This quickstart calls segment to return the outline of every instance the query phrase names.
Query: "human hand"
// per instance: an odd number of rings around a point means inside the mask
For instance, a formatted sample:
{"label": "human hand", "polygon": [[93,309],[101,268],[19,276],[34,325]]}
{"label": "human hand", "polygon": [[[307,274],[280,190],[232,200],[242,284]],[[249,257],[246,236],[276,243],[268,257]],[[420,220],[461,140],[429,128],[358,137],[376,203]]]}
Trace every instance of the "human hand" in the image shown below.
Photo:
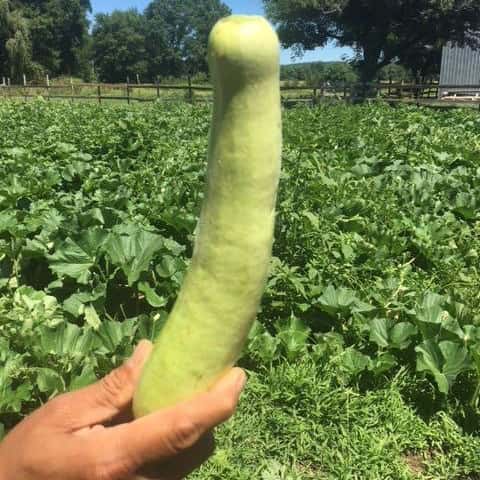
{"label": "human hand", "polygon": [[246,380],[245,374],[241,369],[235,368],[221,380],[213,389],[189,401],[136,420],[132,419],[131,402],[142,368],[152,349],[152,343],[142,340],[130,359],[99,382],[82,390],[61,395],[46,404],[24,420],[0,443],[0,480],[180,480],[207,460],[213,451],[212,429],[229,418],[234,412]]}

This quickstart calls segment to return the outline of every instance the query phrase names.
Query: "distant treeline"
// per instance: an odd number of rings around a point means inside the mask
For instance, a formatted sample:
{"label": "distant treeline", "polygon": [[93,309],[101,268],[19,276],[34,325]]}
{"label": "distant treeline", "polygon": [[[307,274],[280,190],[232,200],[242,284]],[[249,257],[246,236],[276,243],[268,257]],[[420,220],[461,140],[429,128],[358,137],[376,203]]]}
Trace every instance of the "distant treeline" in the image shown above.
{"label": "distant treeline", "polygon": [[[339,61],[335,62],[313,62],[292,64],[282,66],[281,73],[281,77],[283,81],[296,82],[304,82],[308,85],[318,85],[324,82],[329,82],[333,84],[345,83],[350,84],[360,81],[360,76],[357,67],[349,62]],[[383,81],[387,81],[391,80],[396,82],[405,81],[415,81],[415,75],[406,68],[400,65],[393,64],[382,68],[378,73],[376,80]],[[436,80],[435,75],[429,80]]]}
{"label": "distant treeline", "polygon": [[66,75],[79,76],[86,80],[98,80],[108,82],[125,82],[128,76],[134,81],[138,78],[153,80],[159,77],[174,77],[207,72],[206,48],[209,32],[217,20],[231,13],[230,9],[219,0],[152,0],[143,13],[133,9],[96,15],[91,26],[88,18],[91,8],[90,0],[0,0],[0,76],[10,77],[14,81],[20,81],[25,73],[29,79],[41,78],[48,74],[52,76]]}

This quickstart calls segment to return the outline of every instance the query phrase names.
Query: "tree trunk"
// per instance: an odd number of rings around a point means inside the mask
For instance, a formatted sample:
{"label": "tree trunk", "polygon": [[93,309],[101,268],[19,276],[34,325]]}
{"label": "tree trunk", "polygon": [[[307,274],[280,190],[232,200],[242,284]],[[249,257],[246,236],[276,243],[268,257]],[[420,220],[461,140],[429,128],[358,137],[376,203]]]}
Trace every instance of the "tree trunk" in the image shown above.
{"label": "tree trunk", "polygon": [[366,98],[376,96],[376,89],[374,85],[372,85],[381,66],[379,63],[381,52],[381,48],[376,45],[368,44],[363,47],[364,57],[359,66],[360,81],[360,85],[358,89],[357,96],[358,100],[365,100]]}

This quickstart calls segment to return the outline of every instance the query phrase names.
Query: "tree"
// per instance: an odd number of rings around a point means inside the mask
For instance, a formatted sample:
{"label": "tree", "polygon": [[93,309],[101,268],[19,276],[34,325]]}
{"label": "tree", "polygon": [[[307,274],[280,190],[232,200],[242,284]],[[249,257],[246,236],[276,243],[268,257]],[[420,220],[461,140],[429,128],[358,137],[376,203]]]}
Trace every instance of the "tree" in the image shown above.
{"label": "tree", "polygon": [[125,11],[115,11],[110,14],[100,14],[96,15],[92,41],[92,51],[95,68],[99,77],[102,81],[115,82],[124,82],[127,77],[134,78],[138,74],[143,77],[147,74],[148,69],[147,54],[145,46],[145,19],[135,8]]}
{"label": "tree", "polygon": [[330,40],[334,40],[341,46],[351,46],[356,52],[360,78],[364,83],[372,81],[380,69],[398,59],[409,62],[413,59],[407,52],[424,50],[428,46],[453,41],[474,46],[478,44],[477,38],[471,33],[480,30],[480,10],[477,0],[263,0],[269,17],[277,25],[283,45],[287,47],[293,47],[300,51],[323,46]]}
{"label": "tree", "polygon": [[153,0],[145,10],[147,48],[150,61],[150,77],[163,76],[179,76],[187,73],[194,74],[208,71],[206,56],[209,33],[216,22],[221,18],[229,15],[232,11],[219,0]]}
{"label": "tree", "polygon": [[399,63],[412,71],[413,77],[417,83],[423,83],[426,79],[438,77],[440,71],[442,56],[442,42],[437,42],[437,44],[424,46],[414,47],[408,51],[402,52],[399,56]]}
{"label": "tree", "polygon": [[91,9],[90,0],[13,0],[14,5],[28,21],[32,46],[32,58],[51,74],[78,74],[82,69],[82,52],[88,40],[88,24],[87,14]]}
{"label": "tree", "polygon": [[28,73],[32,66],[31,53],[31,46],[27,21],[22,17],[21,12],[17,10],[12,10],[9,0],[0,0],[0,68],[14,80],[20,80],[23,74]]}
{"label": "tree", "polygon": [[330,82],[334,84],[347,83],[351,83],[355,82],[359,79],[355,70],[349,63],[343,62],[331,62],[327,67],[324,74],[324,80]]}

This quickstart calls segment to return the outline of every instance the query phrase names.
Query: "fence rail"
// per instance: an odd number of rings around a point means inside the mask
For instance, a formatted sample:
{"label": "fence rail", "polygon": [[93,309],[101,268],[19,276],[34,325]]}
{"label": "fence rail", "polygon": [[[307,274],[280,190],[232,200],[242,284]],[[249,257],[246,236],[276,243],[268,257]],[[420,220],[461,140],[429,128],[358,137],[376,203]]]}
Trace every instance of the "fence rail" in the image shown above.
{"label": "fence rail", "polygon": [[[70,100],[93,100],[99,103],[107,101],[145,102],[161,100],[178,100],[183,92],[183,99],[192,103],[207,101],[211,101],[213,90],[209,85],[196,85],[189,79],[187,84],[140,83],[124,83],[120,84],[104,83],[86,83],[52,84],[48,78],[45,84],[27,83],[24,78],[24,85],[13,85],[5,80],[0,85],[0,98],[35,98],[41,96],[49,100],[57,99]],[[448,101],[467,103],[480,104],[480,85],[441,85],[437,83],[424,83],[420,84],[388,81],[367,84],[337,83],[326,82],[316,85],[306,85],[285,83],[281,86],[282,98],[285,104],[306,103],[316,103],[326,98],[350,101],[358,96],[395,102],[402,101],[415,101],[422,103],[441,101],[448,104]]]}

